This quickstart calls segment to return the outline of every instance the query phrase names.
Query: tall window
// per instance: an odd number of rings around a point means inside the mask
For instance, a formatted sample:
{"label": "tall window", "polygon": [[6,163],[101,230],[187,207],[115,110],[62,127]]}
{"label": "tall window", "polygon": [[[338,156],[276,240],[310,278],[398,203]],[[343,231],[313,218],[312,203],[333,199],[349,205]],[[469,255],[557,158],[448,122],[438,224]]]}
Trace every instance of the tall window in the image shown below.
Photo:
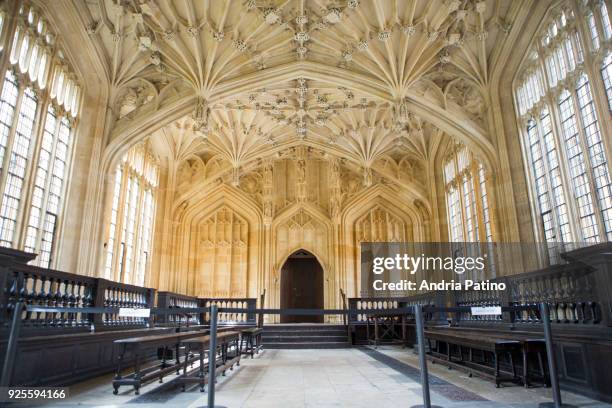
{"label": "tall window", "polygon": [[594,243],[612,240],[612,187],[608,154],[610,148],[602,136],[602,119],[609,122],[612,99],[610,52],[603,54],[611,45],[611,32],[609,16],[604,2],[569,1],[550,12],[550,16],[543,25],[541,34],[533,45],[520,73],[516,96],[517,112],[524,131],[522,140],[533,193],[539,236],[550,244],[576,242]]}
{"label": "tall window", "polygon": [[156,189],[158,184],[158,167],[156,161],[150,152],[145,142],[134,147],[125,155],[116,169],[113,185],[106,245],[106,259],[104,265],[104,275],[107,279],[111,279],[130,284],[144,285],[149,265],[154,222]]}
{"label": "tall window", "polygon": [[2,236],[0,242],[3,246],[9,246],[13,245],[16,229],[25,179],[28,160],[31,155],[31,143],[38,100],[34,92],[31,88],[26,88],[23,93],[18,115],[13,139],[7,157],[8,161],[7,165],[2,167],[7,170],[4,178],[5,182],[0,209],[0,231],[2,231]]}
{"label": "tall window", "polygon": [[457,242],[493,242],[493,233],[489,202],[487,191],[486,172],[484,166],[475,159],[468,149],[460,145],[456,145],[450,151],[444,165],[444,175],[446,194],[447,217],[449,226],[450,241]]}
{"label": "tall window", "polygon": [[[35,261],[39,265],[47,267],[51,265],[56,247],[58,227],[62,212],[66,180],[71,154],[71,138],[77,115],[80,96],[80,89],[60,50],[55,44],[56,38],[48,29],[46,21],[31,6],[21,5],[19,9],[10,11],[18,21],[15,31],[7,35],[1,45],[0,50],[10,50],[7,71],[3,72],[0,97],[0,245],[21,249],[39,254]],[[0,13],[2,21],[7,17]]]}
{"label": "tall window", "polygon": [[51,105],[47,110],[38,164],[35,175],[31,206],[25,244],[26,251],[34,252],[39,251],[39,265],[48,267],[50,262],[53,251],[55,233],[66,172],[70,142],[70,131],[71,125],[67,117],[59,118]]}

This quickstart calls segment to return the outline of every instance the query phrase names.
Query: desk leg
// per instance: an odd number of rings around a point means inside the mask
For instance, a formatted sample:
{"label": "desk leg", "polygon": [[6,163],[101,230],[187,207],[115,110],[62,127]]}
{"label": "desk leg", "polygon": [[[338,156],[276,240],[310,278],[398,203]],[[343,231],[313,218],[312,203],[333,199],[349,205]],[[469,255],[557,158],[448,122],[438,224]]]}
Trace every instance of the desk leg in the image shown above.
{"label": "desk leg", "polygon": [[499,379],[499,361],[498,354],[499,353],[495,352],[492,354],[494,355],[495,373],[495,384],[496,388],[499,388],[500,384]]}
{"label": "desk leg", "polygon": [[138,345],[137,345],[135,349],[135,369],[134,378],[136,382],[134,386],[135,391],[135,395],[139,395],[140,381],[141,377],[140,372],[140,349]]}
{"label": "desk leg", "polygon": [[191,350],[191,346],[190,345],[186,345],[185,348],[185,358],[183,366],[183,375],[186,375],[190,351]]}
{"label": "desk leg", "polygon": [[[127,345],[123,343],[121,351],[118,356],[118,363],[115,377],[114,379],[119,381],[122,377],[121,373],[122,369],[122,364],[126,351]],[[113,394],[116,395],[118,394],[119,384],[117,384],[113,383]]]}
{"label": "desk leg", "polygon": [[221,357],[222,365],[224,368],[222,372],[222,376],[225,376],[226,374],[225,365],[227,361],[228,357],[227,356],[227,343],[223,343],[221,346]]}
{"label": "desk leg", "polygon": [[406,316],[404,315],[402,315],[401,321],[402,337],[402,341],[403,347],[406,347],[407,345],[406,320]]}
{"label": "desk leg", "polygon": [[178,341],[175,346],[176,362],[176,375],[179,375],[180,373],[180,358],[179,354],[180,348],[180,344]]}
{"label": "desk leg", "polygon": [[[468,358],[469,362],[472,363],[473,361],[473,348],[471,347],[469,347]],[[471,367],[470,370],[468,374],[468,377],[472,378],[473,375]]]}
{"label": "desk leg", "polygon": [[539,369],[543,379],[544,379],[544,383],[546,388],[550,387],[551,385],[550,378],[550,374],[543,364],[542,353],[538,351],[537,355],[538,359]]}
{"label": "desk leg", "polygon": [[199,361],[200,365],[199,368],[198,375],[200,378],[200,392],[204,392],[205,379],[204,364],[204,360],[205,348],[203,344],[200,345],[199,356]]}
{"label": "desk leg", "polygon": [[236,344],[235,342],[236,348],[236,355],[238,356],[237,365],[238,367],[240,364],[240,359],[242,354],[241,349],[241,337],[240,339],[236,339]]}
{"label": "desk leg", "polygon": [[523,361],[523,376],[524,386],[525,388],[529,388],[528,368],[528,357],[527,353],[524,349],[522,353]]}
{"label": "desk leg", "polygon": [[374,328],[375,334],[374,332],[375,338],[375,348],[377,348],[379,344],[379,331],[378,322],[378,318],[374,318]]}

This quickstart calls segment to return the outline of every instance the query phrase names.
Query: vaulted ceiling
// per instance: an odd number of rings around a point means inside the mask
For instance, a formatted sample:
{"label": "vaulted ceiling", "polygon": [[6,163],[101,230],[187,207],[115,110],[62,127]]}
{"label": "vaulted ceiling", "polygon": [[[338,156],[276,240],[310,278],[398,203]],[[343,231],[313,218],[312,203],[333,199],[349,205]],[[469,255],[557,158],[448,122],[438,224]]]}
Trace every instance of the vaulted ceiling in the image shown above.
{"label": "vaulted ceiling", "polygon": [[[214,156],[235,170],[290,146],[307,145],[345,158],[356,166],[383,172],[406,159],[426,161],[431,160],[442,136],[449,134],[481,147],[482,152],[492,151],[487,120],[488,90],[491,74],[522,1],[500,0],[211,0],[85,0],[89,14],[85,30],[96,43],[104,60],[116,125],[111,137],[120,140],[133,123],[150,120],[156,112],[168,113],[159,117],[157,133],[164,133],[168,156],[181,161],[192,155]],[[174,108],[180,110],[179,120],[169,112]],[[189,104],[169,103],[188,98]]]}

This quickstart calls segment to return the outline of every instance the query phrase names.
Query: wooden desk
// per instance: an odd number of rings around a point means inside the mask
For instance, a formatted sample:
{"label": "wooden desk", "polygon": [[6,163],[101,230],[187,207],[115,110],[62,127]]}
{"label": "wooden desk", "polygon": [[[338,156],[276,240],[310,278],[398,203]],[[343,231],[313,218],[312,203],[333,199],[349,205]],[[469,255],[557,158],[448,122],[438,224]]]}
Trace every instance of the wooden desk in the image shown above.
{"label": "wooden desk", "polygon": [[[200,383],[200,392],[204,392],[204,387],[208,382],[208,371],[210,362],[204,363],[204,356],[206,355],[210,345],[210,336],[206,335],[192,338],[182,341],[185,346],[185,357],[183,361],[183,373],[178,380],[182,385],[182,390],[185,391],[186,384],[191,383]],[[240,332],[230,331],[217,334],[217,349],[214,356],[220,355],[220,360],[217,356],[215,363],[215,373],[224,375],[227,369],[233,370],[234,363],[239,367],[241,354],[239,340],[240,342]],[[189,356],[193,352],[197,352],[199,361],[199,368],[192,372],[188,372]]]}
{"label": "wooden desk", "polygon": [[[520,352],[522,345],[520,341],[491,335],[484,335],[481,333],[471,333],[467,330],[459,333],[447,328],[430,328],[425,331],[425,337],[428,339],[431,356],[446,364],[449,368],[454,367],[461,369],[467,370],[469,375],[475,374],[493,378],[495,382],[496,387],[499,387],[501,382],[508,381],[515,381],[518,379],[514,359],[514,353]],[[487,366],[484,361],[478,362],[474,361],[474,350],[486,351],[491,352],[494,357],[494,368]],[[500,372],[499,357],[502,353],[507,353],[509,357],[512,370],[512,376],[505,376]],[[453,361],[452,354],[452,346],[459,347],[459,362]],[[463,348],[468,348],[468,361],[464,361]],[[446,353],[441,352],[440,344],[446,344]],[[433,339],[436,343],[435,349],[430,346]]]}
{"label": "wooden desk", "polygon": [[255,354],[259,353],[259,352],[262,347],[261,336],[262,338],[263,329],[259,327],[252,327],[240,331],[241,337],[240,345],[241,353],[250,355],[252,359]]}
{"label": "wooden desk", "polygon": [[[135,394],[139,396],[139,390],[142,384],[147,382],[154,378],[159,378],[159,382],[163,382],[163,377],[166,373],[176,370],[176,374],[180,373],[179,345],[182,340],[203,335],[206,332],[200,331],[172,333],[149,336],[132,337],[123,339],[115,340],[114,343],[122,347],[118,359],[116,374],[112,382],[113,388],[113,394],[118,394],[119,387],[123,385],[130,385],[134,387]],[[155,348],[164,348],[161,360],[161,364],[142,369],[141,367],[142,351],[146,349]],[[134,354],[134,372],[126,376],[122,376],[122,362],[128,350]],[[176,362],[171,364],[166,361],[166,354],[165,349],[174,347],[175,351]]]}

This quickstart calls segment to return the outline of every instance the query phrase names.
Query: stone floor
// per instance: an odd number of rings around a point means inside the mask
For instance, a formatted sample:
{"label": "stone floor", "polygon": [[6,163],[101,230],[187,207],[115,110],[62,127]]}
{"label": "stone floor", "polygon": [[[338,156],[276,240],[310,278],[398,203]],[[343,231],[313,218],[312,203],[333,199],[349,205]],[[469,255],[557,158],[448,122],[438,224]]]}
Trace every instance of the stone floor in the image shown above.
{"label": "stone floor", "polygon": [[[225,377],[221,377],[216,387],[216,405],[224,407],[291,407],[409,407],[422,403],[417,357],[409,350],[388,346],[374,350],[370,348],[360,348],[329,350],[266,350],[254,359],[246,358],[242,360],[241,365]],[[491,382],[475,378],[470,378],[459,372],[430,364],[432,403],[445,407],[502,407],[509,408],[538,407],[540,403],[551,401],[550,390],[542,388],[525,389],[519,386],[506,386],[496,390]],[[118,407],[131,406],[135,408],[162,407],[181,407],[189,408],[206,406],[208,393],[202,393],[195,387],[182,392],[169,376],[164,384],[151,383],[141,389],[141,396],[135,396],[132,391],[122,387],[118,396],[112,394],[111,379],[109,375],[70,387],[70,398],[64,402],[47,405],[57,407]],[[564,403],[587,408],[612,407],[574,394],[563,392]]]}

